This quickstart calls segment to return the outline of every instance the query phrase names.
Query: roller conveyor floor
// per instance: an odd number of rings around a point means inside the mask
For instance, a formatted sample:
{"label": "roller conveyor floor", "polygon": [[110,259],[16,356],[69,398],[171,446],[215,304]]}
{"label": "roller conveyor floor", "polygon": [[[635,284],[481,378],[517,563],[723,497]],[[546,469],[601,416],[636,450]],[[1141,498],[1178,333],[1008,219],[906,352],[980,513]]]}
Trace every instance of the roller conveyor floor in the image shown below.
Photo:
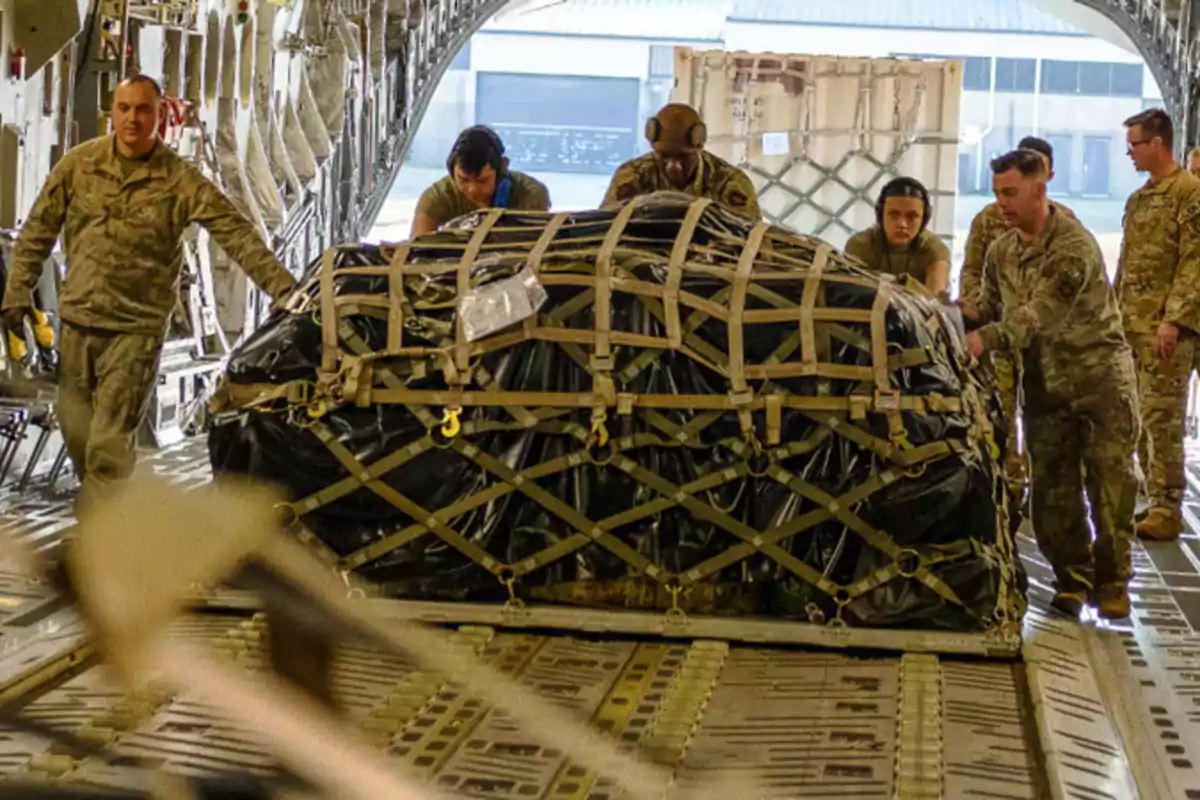
{"label": "roller conveyor floor", "polygon": [[[944,647],[918,633],[900,633],[862,649],[855,632],[787,645],[755,643],[702,626],[667,631],[672,637],[608,633],[593,620],[574,633],[555,621],[422,611],[479,658],[674,770],[664,796],[678,797],[731,768],[757,784],[762,797],[879,798],[1200,798],[1200,537],[1200,473],[1196,469],[1188,514],[1191,530],[1176,543],[1138,546],[1133,618],[1126,624],[1078,623],[1047,615],[1048,573],[1030,538],[1020,541],[1032,579],[1032,602],[1019,655],[996,653],[965,638]],[[191,697],[152,683],[135,698],[124,697],[93,662],[77,617],[11,569],[0,568],[0,698],[21,701],[30,718],[110,744],[121,754],[151,758],[168,770],[185,774],[270,768],[271,758],[258,736],[217,718]],[[451,796],[507,798],[616,798],[616,788],[570,761],[567,753],[539,746],[496,709],[405,659],[351,646],[339,655],[336,690],[368,741]],[[263,624],[237,597],[216,595],[209,613],[179,621],[173,633],[221,649],[252,670],[264,668]],[[52,753],[49,744],[28,734],[0,736],[0,773],[95,785],[125,785],[130,776],[121,768]],[[35,488],[3,499],[0,525],[35,546],[49,546],[71,523],[69,494],[48,495]],[[141,466],[191,487],[209,480],[204,441],[190,440],[144,457]],[[373,601],[383,610],[401,611],[401,601]]]}

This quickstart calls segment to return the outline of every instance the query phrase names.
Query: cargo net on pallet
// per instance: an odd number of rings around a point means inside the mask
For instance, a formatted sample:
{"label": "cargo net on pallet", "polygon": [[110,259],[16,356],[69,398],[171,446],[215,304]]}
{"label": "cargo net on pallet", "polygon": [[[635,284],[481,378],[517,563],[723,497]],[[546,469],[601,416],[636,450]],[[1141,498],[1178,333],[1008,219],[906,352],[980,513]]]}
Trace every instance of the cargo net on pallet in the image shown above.
{"label": "cargo net on pallet", "polygon": [[269,479],[290,492],[291,522],[341,570],[364,576],[391,597],[451,601],[540,602],[698,614],[771,616],[833,624],[1009,631],[1024,613],[1023,577],[1010,530],[985,395],[970,371],[955,318],[936,301],[855,267],[827,243],[730,215],[707,201],[660,192],[614,210],[545,214],[492,210],[465,217],[449,228],[399,245],[335,247],[315,263],[288,313],[273,318],[234,352],[213,406],[218,415],[209,439],[214,470]]}

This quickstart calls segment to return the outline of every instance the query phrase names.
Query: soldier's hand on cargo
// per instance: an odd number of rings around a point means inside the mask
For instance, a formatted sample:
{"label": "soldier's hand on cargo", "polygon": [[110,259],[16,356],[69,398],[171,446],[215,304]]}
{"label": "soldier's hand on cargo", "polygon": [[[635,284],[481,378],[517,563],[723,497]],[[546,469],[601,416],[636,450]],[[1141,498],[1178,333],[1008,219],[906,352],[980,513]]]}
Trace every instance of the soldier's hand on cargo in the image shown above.
{"label": "soldier's hand on cargo", "polygon": [[974,358],[978,358],[984,353],[985,349],[984,343],[981,335],[977,332],[970,332],[965,338],[965,344],[969,354]]}
{"label": "soldier's hand on cargo", "polygon": [[974,323],[979,323],[981,315],[977,306],[971,301],[959,299],[957,303],[961,311],[964,320]]}
{"label": "soldier's hand on cargo", "polygon": [[14,307],[0,312],[0,318],[6,330],[19,337],[23,336],[23,328],[25,317],[33,318],[34,314],[32,307]]}
{"label": "soldier's hand on cargo", "polygon": [[1173,357],[1177,345],[1180,331],[1177,325],[1167,322],[1163,322],[1158,326],[1157,333],[1157,349],[1159,357],[1165,359],[1169,359]]}

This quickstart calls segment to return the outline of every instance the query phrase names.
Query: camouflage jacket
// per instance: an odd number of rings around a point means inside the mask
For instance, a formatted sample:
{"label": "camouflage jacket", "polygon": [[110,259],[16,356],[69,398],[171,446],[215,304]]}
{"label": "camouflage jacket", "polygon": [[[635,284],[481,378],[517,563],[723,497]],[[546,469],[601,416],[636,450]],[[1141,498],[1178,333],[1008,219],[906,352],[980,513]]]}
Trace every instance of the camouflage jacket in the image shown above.
{"label": "camouflage jacket", "polygon": [[[736,214],[757,221],[762,218],[753,184],[744,172],[709,152],[703,151],[693,182],[683,191],[695,197],[709,198]],[[659,167],[652,152],[624,163],[615,171],[601,206],[626,202],[636,196],[662,191],[680,191],[673,186]]]}
{"label": "camouflage jacket", "polygon": [[[458,187],[451,176],[445,176],[428,187],[419,198],[416,211],[430,217],[439,227],[457,218],[475,212],[477,208]],[[550,197],[546,186],[530,176],[514,170],[509,170],[512,181],[512,191],[507,207],[515,210],[548,211],[550,207]]]}
{"label": "camouflage jacket", "polygon": [[980,310],[985,326],[979,330],[987,350],[1022,351],[1026,380],[1040,380],[1042,393],[1052,398],[1067,399],[1080,392],[1111,390],[1112,369],[1131,356],[1123,331],[1120,313],[1095,238],[1075,219],[1054,209],[1039,239],[1024,243],[1015,229],[1005,232],[988,250],[983,275]]}
{"label": "camouflage jacket", "polygon": [[1127,333],[1134,335],[1152,335],[1161,322],[1170,322],[1194,331],[1200,331],[1200,180],[1182,168],[1176,168],[1175,172],[1160,181],[1149,181],[1130,196],[1125,206],[1123,225],[1124,231],[1117,274],[1117,291]]}
{"label": "camouflage jacket", "polygon": [[206,228],[223,250],[245,270],[254,282],[276,299],[290,291],[296,282],[265,245],[257,229],[209,179],[167,147],[159,145],[147,161],[124,176],[123,165],[114,150],[114,137],[104,136],[72,148],[54,167],[23,225],[15,246],[3,304],[4,309],[29,305],[30,295],[61,230],[64,239],[66,274],[59,293],[61,318],[76,324],[105,330],[162,335],[175,304],[182,261],[180,237],[192,222]]}
{"label": "camouflage jacket", "polygon": [[[993,202],[983,208],[972,221],[965,249],[964,259],[959,278],[959,298],[975,301],[979,295],[986,253],[991,244],[1007,230],[997,203]],[[1077,218],[1067,206],[1050,200],[1051,206],[1073,219]]]}

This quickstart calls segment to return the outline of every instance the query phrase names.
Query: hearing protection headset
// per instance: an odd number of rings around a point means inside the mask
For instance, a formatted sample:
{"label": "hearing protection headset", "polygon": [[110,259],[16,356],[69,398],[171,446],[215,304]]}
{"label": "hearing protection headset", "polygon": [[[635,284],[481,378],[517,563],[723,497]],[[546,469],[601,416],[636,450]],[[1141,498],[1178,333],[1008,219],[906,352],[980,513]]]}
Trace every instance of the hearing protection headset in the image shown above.
{"label": "hearing protection headset", "polygon": [[[698,149],[703,148],[707,140],[707,130],[703,121],[697,121],[690,126],[686,132],[685,139],[689,146]],[[663,132],[663,127],[657,116],[647,119],[644,132],[647,140],[653,145],[659,141]]]}
{"label": "hearing protection headset", "polygon": [[465,150],[482,137],[487,140],[486,156],[483,164],[492,166],[497,176],[497,183],[491,205],[495,208],[507,208],[512,194],[512,181],[509,169],[509,160],[505,155],[505,149],[502,141],[498,134],[488,126],[476,125],[462,131],[457,138],[446,161],[446,167],[449,174],[453,177],[455,164],[461,160]]}
{"label": "hearing protection headset", "polygon": [[910,177],[897,177],[885,184],[882,188],[875,204],[875,214],[878,227],[882,230],[885,202],[888,197],[916,197],[922,199],[923,209],[922,219],[918,235],[926,229],[932,214],[931,203],[928,191],[918,180]]}

